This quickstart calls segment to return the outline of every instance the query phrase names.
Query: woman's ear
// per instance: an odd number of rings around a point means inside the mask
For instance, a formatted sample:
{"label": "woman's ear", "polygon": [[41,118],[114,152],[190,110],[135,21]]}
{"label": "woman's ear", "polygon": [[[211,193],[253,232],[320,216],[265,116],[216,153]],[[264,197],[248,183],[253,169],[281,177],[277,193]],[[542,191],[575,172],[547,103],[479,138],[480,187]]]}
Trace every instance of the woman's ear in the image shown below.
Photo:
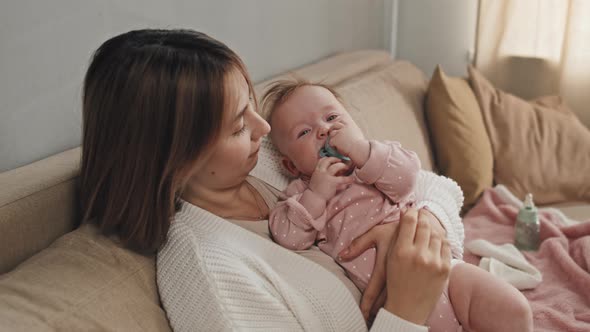
{"label": "woman's ear", "polygon": [[284,156],[282,156],[281,159],[281,164],[286,171],[291,175],[294,177],[298,177],[302,174],[301,173],[294,164],[291,160]]}

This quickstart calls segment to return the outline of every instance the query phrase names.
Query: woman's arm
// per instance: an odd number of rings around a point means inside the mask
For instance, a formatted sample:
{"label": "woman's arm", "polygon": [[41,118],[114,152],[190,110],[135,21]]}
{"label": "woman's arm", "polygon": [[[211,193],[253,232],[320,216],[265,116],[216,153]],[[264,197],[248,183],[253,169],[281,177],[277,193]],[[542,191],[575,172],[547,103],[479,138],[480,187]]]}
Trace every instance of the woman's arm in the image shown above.
{"label": "woman's arm", "polygon": [[[390,226],[381,230],[387,233],[393,229],[393,234],[385,241],[388,245],[386,250],[384,264],[387,286],[386,290],[387,300],[379,311],[372,326],[371,331],[392,331],[394,326],[400,331],[428,331],[424,325],[427,319],[441,295],[450,271],[450,264],[451,252],[448,242],[442,238],[440,234],[433,231],[429,222],[418,218],[418,211],[410,209],[402,218],[398,227],[394,228],[389,224],[383,226]],[[353,244],[361,252],[372,243],[370,231]],[[378,261],[379,259],[379,249],[386,246],[378,246]]]}
{"label": "woman's arm", "polygon": [[392,240],[393,244],[388,251],[386,264],[387,284],[386,282],[387,298],[384,308],[416,324],[424,324],[441,295],[450,272],[451,260],[451,251],[448,243],[440,235],[432,231],[430,224],[423,219],[419,219],[417,210],[411,209],[403,216]]}
{"label": "woman's arm", "polygon": [[[355,239],[349,247],[341,252],[339,256],[341,260],[347,261],[355,258],[369,248],[377,248],[377,255],[375,261],[375,265],[369,281],[361,299],[360,307],[365,320],[369,321],[372,317],[383,305],[385,301],[385,290],[387,274],[386,271],[387,256],[394,239],[398,225],[397,223],[386,223],[388,224],[378,225],[372,228],[366,233]],[[432,230],[432,225],[437,222],[434,216],[430,213],[426,213],[426,209],[420,209],[417,214],[416,219],[420,220],[420,224],[425,224]],[[432,236],[442,237],[441,232],[431,231]],[[411,208],[409,211],[415,210]]]}
{"label": "woman's arm", "polygon": [[157,284],[161,302],[173,331],[217,331],[256,330],[256,326],[276,330],[314,330],[317,325],[311,317],[302,322],[301,312],[294,309],[289,297],[291,293],[284,293],[285,287],[276,289],[276,274],[267,274],[264,265],[254,265],[237,257],[233,248],[217,245],[212,249],[207,247],[212,243],[204,244],[205,238],[195,236],[190,227],[176,224],[172,226],[166,243],[157,254]]}
{"label": "woman's arm", "polygon": [[[446,236],[451,248],[453,257],[462,258],[463,251],[464,231],[459,212],[463,202],[463,195],[459,186],[452,180],[427,171],[420,171],[416,183],[416,207],[420,210],[418,218],[423,219],[431,225],[441,222],[446,231]],[[383,304],[386,273],[385,272],[385,256],[389,248],[396,224],[386,224],[376,226],[353,242],[349,248],[341,252],[340,257],[344,260],[350,260],[356,257],[369,248],[376,247],[377,251],[376,263],[370,280],[363,294],[360,307],[366,320]]]}
{"label": "woman's arm", "polygon": [[[208,331],[257,330],[261,328],[279,330],[344,331],[366,331],[366,327],[352,298],[348,297],[345,288],[329,283],[325,289],[301,287],[291,287],[301,280],[298,276],[281,275],[262,259],[242,259],[236,256],[235,247],[229,248],[222,245],[209,250],[211,243],[203,244],[209,236],[196,236],[189,227],[177,224],[172,226],[166,243],[157,255],[157,280],[160,297],[171,326],[175,332],[201,330]],[[400,318],[387,311],[377,320],[373,331],[406,332],[427,331],[421,327]],[[317,265],[311,264],[312,269],[301,269],[298,273],[311,274],[310,278],[326,278],[317,272],[330,274]],[[301,288],[307,292],[295,291]]]}
{"label": "woman's arm", "polygon": [[165,245],[157,254],[157,285],[162,304],[173,331],[190,331],[198,327],[205,331],[211,331],[232,330],[231,321],[224,314],[225,309],[215,293],[215,288],[198,258],[199,256],[196,248],[179,233],[184,232],[191,232],[185,227],[177,227],[173,225],[168,235],[168,240]]}

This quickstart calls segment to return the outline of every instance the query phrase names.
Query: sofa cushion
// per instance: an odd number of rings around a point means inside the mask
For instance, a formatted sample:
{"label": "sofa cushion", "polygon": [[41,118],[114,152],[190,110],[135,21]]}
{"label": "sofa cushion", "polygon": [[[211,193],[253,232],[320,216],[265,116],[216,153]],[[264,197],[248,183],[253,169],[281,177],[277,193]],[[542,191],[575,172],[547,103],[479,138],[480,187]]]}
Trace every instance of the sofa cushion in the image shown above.
{"label": "sofa cushion", "polygon": [[359,50],[355,51],[340,53],[321,60],[287,72],[283,73],[264,81],[260,82],[255,85],[255,89],[257,96],[261,96],[270,83],[274,81],[289,78],[294,75],[315,82],[321,82],[332,85],[340,83],[354,76],[367,71],[376,69],[388,64],[392,61],[390,53],[383,50]]}
{"label": "sofa cushion", "polygon": [[440,173],[453,179],[461,186],[465,199],[463,209],[465,211],[472,207],[486,188],[493,187],[493,154],[489,138],[486,130],[478,103],[468,82],[462,78],[448,77],[439,66],[435,69],[428,88],[425,112],[437,167]]}
{"label": "sofa cushion", "polygon": [[557,209],[567,216],[570,219],[580,222],[590,222],[590,203],[586,202],[573,202],[569,201],[571,202],[566,202],[553,204],[545,206],[541,206],[545,208],[549,207]]}
{"label": "sofa cushion", "polygon": [[343,98],[347,108],[359,126],[370,139],[399,141],[403,147],[415,151],[418,155],[425,170],[433,170],[433,159],[424,118],[423,106],[427,85],[426,77],[418,68],[406,61],[397,61],[377,71],[371,71],[348,80],[336,86],[336,90]]}
{"label": "sofa cushion", "polygon": [[63,234],[72,230],[76,225],[76,185],[80,154],[80,149],[76,148],[10,171],[0,173],[0,181],[2,185],[0,189],[0,274],[9,271],[22,261],[46,247]]}
{"label": "sofa cushion", "polygon": [[102,330],[139,331],[170,331],[164,311],[160,306],[155,277],[155,261],[153,256],[146,257],[122,248],[117,241],[100,235],[97,228],[93,225],[86,224],[60,238],[47,248],[29,259],[10,272],[0,276],[0,321],[4,330],[11,331],[32,331],[49,330],[72,331]]}
{"label": "sofa cushion", "polygon": [[[555,109],[521,99],[496,88],[474,68],[469,67],[470,82],[481,108],[494,153],[494,179],[496,183],[504,184],[518,197],[522,199],[527,192],[533,193],[536,204],[546,204],[567,201],[590,201],[590,130],[584,126],[574,114],[559,107]],[[549,100],[544,100],[546,105]]]}

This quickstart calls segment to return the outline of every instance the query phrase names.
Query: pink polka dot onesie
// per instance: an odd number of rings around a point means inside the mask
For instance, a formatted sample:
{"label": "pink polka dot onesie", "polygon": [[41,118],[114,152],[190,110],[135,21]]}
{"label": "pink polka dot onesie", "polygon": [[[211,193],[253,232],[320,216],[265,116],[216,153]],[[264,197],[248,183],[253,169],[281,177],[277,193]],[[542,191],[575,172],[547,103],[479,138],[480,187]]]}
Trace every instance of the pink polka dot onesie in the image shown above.
{"label": "pink polka dot onesie", "polygon": [[[388,141],[384,142],[371,141],[369,158],[363,167],[356,170],[350,175],[355,177],[355,181],[336,193],[336,195],[327,201],[313,193],[316,198],[313,203],[325,207],[322,214],[317,218],[313,218],[306,207],[299,202],[304,191],[308,190],[308,183],[301,179],[293,180],[283,193],[281,200],[271,212],[269,222],[269,228],[275,242],[289,249],[296,250],[306,249],[315,243],[323,251],[335,259],[339,252],[349,246],[353,239],[365,233],[375,225],[399,221],[401,212],[404,208],[413,204],[415,183],[420,167],[420,160],[414,152],[402,148],[400,143]],[[368,282],[375,263],[375,249],[369,249],[352,261],[340,263],[360,290],[364,290]]]}

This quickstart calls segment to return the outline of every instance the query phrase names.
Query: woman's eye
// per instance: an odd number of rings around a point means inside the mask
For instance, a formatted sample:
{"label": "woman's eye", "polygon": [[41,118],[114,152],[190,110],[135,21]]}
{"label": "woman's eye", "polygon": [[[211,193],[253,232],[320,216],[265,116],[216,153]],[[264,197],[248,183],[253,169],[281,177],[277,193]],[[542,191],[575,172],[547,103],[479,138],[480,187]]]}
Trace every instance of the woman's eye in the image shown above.
{"label": "woman's eye", "polygon": [[327,121],[331,121],[335,120],[338,116],[336,115],[330,115],[327,119]]}
{"label": "woman's eye", "polygon": [[246,125],[244,124],[241,129],[240,129],[232,134],[234,135],[232,136],[239,136],[245,132],[246,130]]}
{"label": "woman's eye", "polygon": [[311,131],[308,129],[304,129],[306,130],[302,130],[298,135],[297,138],[299,138],[309,133]]}

